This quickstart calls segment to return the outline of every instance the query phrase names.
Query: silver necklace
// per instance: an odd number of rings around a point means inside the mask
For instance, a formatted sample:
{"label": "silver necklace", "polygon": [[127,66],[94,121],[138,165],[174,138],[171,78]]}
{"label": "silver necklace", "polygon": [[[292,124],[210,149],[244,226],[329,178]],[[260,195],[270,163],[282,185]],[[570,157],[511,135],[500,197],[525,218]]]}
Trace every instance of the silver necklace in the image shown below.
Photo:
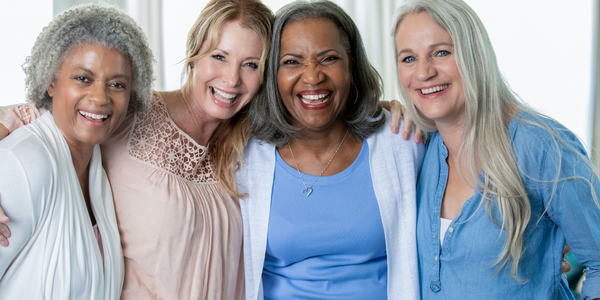
{"label": "silver necklace", "polygon": [[296,166],[296,168],[305,188],[302,192],[307,198],[313,191],[313,187],[314,185],[322,175],[325,171],[337,153],[343,143],[344,142],[349,130],[349,128],[348,128],[342,140],[338,146],[332,157],[327,164],[323,170],[317,177],[313,183],[309,186],[307,186],[302,176],[292,150],[289,141],[288,143],[288,147],[291,153],[293,159]]}

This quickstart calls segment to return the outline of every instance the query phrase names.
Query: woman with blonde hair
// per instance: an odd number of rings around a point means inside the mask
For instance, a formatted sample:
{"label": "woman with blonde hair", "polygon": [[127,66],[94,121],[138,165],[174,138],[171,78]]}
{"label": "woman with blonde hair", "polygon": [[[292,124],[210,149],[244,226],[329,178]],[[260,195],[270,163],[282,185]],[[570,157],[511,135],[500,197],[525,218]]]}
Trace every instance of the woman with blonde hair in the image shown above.
{"label": "woman with blonde hair", "polygon": [[[188,79],[182,88],[175,91],[154,93],[151,108],[145,112],[128,114],[123,123],[102,146],[104,166],[113,188],[115,207],[125,262],[125,277],[122,299],[242,299],[244,292],[244,284],[242,260],[242,219],[238,202],[235,172],[246,141],[246,128],[243,122],[247,113],[245,107],[261,87],[265,60],[271,35],[272,12],[258,0],[212,0],[207,5],[190,31],[188,38],[184,72]],[[11,131],[29,115],[36,115],[31,107],[20,106],[6,113],[2,123]]]}
{"label": "woman with blonde hair", "polygon": [[561,273],[560,259],[566,240],[582,264],[589,267],[583,289],[585,299],[600,298],[600,211],[597,196],[600,184],[583,147],[575,135],[556,121],[542,115],[520,102],[501,76],[490,41],[483,25],[473,10],[461,0],[414,0],[401,7],[394,31],[396,58],[402,98],[409,100],[406,107],[418,126],[430,132],[427,151],[417,186],[417,242],[421,292],[422,299],[504,299],[510,297],[529,299],[574,299]]}

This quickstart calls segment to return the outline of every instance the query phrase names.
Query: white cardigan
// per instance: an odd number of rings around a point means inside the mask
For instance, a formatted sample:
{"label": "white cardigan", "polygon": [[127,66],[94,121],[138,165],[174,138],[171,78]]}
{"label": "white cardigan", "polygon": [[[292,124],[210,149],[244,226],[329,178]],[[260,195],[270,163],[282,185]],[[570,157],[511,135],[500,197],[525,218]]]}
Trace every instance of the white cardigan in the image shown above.
{"label": "white cardigan", "polygon": [[[369,160],[373,185],[378,203],[385,235],[388,270],[388,299],[419,299],[419,283],[416,246],[416,180],[423,160],[425,149],[422,144],[417,144],[411,139],[404,141],[399,134],[392,134],[389,129],[389,113],[385,111],[388,121],[377,132],[367,139],[369,150]],[[244,230],[244,262],[246,285],[246,300],[263,299],[262,284],[261,280],[266,250],[269,216],[276,158],[275,153],[276,149],[273,145],[252,139],[247,146],[243,165],[238,175],[238,181],[240,192],[249,194],[240,200]]]}
{"label": "white cardigan", "polygon": [[10,228],[13,236],[8,247],[0,247],[0,299],[94,299],[99,300],[120,299],[124,273],[123,257],[110,186],[102,165],[99,145],[95,145],[89,168],[89,183],[90,201],[102,239],[104,257],[103,261],[72,160],[71,152],[64,137],[55,124],[51,113],[47,112],[34,122],[17,130],[0,142],[0,199],[2,206],[10,220],[7,224]]}

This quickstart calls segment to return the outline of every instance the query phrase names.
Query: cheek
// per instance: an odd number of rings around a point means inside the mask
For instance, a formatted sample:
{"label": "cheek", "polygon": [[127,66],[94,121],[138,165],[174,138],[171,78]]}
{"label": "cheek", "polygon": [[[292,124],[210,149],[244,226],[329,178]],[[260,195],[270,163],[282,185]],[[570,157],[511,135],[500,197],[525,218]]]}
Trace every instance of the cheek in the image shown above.
{"label": "cheek", "polygon": [[410,77],[409,71],[406,67],[400,66],[398,66],[397,70],[400,82],[405,91],[405,92],[409,92],[410,80],[411,75]]}
{"label": "cheek", "polygon": [[260,82],[260,76],[257,70],[252,69],[247,72],[248,73],[244,75],[243,80],[244,85],[246,86],[251,97],[252,99],[256,93],[259,89],[261,85]]}
{"label": "cheek", "polygon": [[277,80],[279,92],[282,97],[285,97],[292,93],[293,93],[293,87],[298,78],[300,77],[298,73],[300,73],[292,71],[279,69],[277,76]]}

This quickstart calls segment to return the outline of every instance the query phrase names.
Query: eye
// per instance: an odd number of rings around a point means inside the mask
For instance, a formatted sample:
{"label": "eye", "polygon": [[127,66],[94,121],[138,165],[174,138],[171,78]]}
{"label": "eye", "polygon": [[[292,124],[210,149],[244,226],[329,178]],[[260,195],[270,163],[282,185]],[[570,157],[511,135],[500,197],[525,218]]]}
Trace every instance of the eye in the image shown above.
{"label": "eye", "polygon": [[225,57],[224,56],[219,54],[214,54],[216,55],[212,55],[213,58],[218,60],[225,61]]}
{"label": "eye", "polygon": [[84,76],[76,76],[74,79],[81,82],[85,83],[89,83],[90,81],[88,77]]}
{"label": "eye", "polygon": [[339,58],[339,57],[332,55],[331,56],[327,56],[322,59],[322,63],[325,63],[337,61]]}
{"label": "eye", "polygon": [[416,59],[412,56],[408,56],[403,59],[401,61],[406,63],[410,63],[416,61]]}
{"label": "eye", "polygon": [[281,64],[282,66],[287,65],[291,66],[299,64],[298,63],[298,61],[291,59],[287,59],[289,60],[285,60],[281,62]]}
{"label": "eye", "polygon": [[441,50],[436,52],[436,56],[446,56],[452,54],[448,51],[444,50]]}
{"label": "eye", "polygon": [[258,67],[259,66],[255,63],[253,62],[249,62],[243,65],[249,67],[253,69],[257,69]]}
{"label": "eye", "polygon": [[115,87],[119,89],[125,89],[126,87],[126,85],[120,82],[117,82],[113,83],[109,86],[114,87]]}

